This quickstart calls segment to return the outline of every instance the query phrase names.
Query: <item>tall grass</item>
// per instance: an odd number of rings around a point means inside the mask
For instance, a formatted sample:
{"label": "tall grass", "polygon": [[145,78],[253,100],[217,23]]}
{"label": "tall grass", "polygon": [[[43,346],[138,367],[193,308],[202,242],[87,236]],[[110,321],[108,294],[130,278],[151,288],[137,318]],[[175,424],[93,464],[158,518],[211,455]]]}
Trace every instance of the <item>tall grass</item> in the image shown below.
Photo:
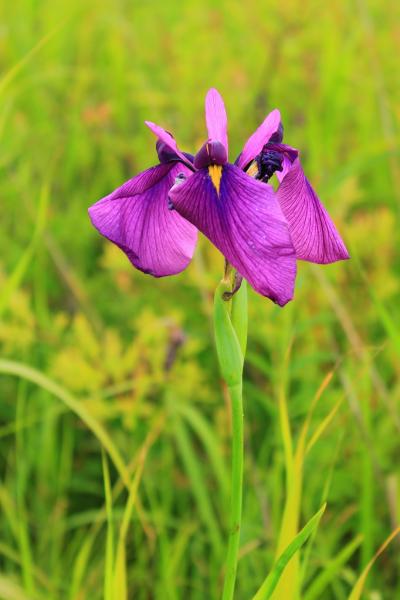
{"label": "tall grass", "polygon": [[181,3],[141,2],[20,0],[0,6],[0,170],[1,174],[0,227],[0,598],[6,600],[187,599],[220,598],[223,582],[224,544],[228,528],[230,445],[228,398],[218,372],[211,331],[212,295],[223,269],[223,258],[202,238],[189,270],[177,277],[157,281],[131,269],[125,258],[91,228],[86,212],[88,205],[155,160],[154,140],[142,123],[147,117],[173,131],[181,147],[189,151],[204,142],[203,101],[205,90],[215,84],[226,98],[232,159],[269,109],[281,108],[286,142],[301,149],[304,166],[344,236],[353,257],[348,263],[322,268],[300,263],[295,302],[281,310],[252,292],[249,296],[249,340],[244,382],[245,452],[243,515],[236,598],[253,598],[277,558],[293,537],[326,500],[327,508],[316,532],[290,564],[275,592],[275,600],[347,599],[362,572],[365,598],[396,598],[400,593],[397,537],[373,566],[370,561],[400,520],[399,439],[399,169],[398,2],[366,0],[322,4],[316,0]]}

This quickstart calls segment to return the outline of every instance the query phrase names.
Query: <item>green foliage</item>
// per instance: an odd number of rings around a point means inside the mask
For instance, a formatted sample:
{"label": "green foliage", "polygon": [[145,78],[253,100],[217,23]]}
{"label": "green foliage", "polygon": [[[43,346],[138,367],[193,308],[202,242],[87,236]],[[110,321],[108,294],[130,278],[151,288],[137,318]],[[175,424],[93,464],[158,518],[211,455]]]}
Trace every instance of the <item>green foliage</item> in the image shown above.
{"label": "green foliage", "polygon": [[295,536],[284,551],[278,558],[272,569],[255,595],[253,600],[267,600],[272,597],[272,595],[284,574],[285,569],[290,562],[290,561],[305,543],[318,526],[320,520],[327,505],[324,505]]}
{"label": "green foliage", "polygon": [[[154,139],[142,123],[148,118],[172,130],[183,150],[198,149],[205,139],[203,105],[205,90],[215,84],[225,97],[228,112],[231,159],[270,109],[281,108],[287,143],[301,149],[303,165],[351,249],[352,261],[327,267],[299,263],[295,301],[282,310],[249,290],[249,334],[244,372],[245,452],[243,514],[236,592],[237,599],[251,598],[297,532],[326,500],[327,508],[318,531],[289,564],[299,582],[283,600],[311,599],[344,600],[353,592],[368,599],[399,597],[397,537],[372,569],[372,557],[400,522],[399,434],[400,430],[399,169],[398,2],[373,0],[342,2],[249,0],[245,2],[154,2],[21,0],[0,5],[0,167],[1,173],[0,230],[0,598],[16,600],[95,600],[127,597],[204,600],[221,598],[225,541],[229,526],[230,420],[212,339],[212,296],[223,272],[223,258],[201,237],[192,265],[178,277],[155,280],[134,270],[119,250],[100,238],[87,219],[87,206],[154,161]],[[312,411],[312,399],[330,371],[334,375]]]}
{"label": "green foliage", "polygon": [[222,376],[228,387],[241,386],[244,357],[237,333],[231,319],[230,311],[232,302],[223,300],[223,294],[231,290],[231,285],[223,281],[217,286],[214,298],[214,321],[215,341],[221,373]]}

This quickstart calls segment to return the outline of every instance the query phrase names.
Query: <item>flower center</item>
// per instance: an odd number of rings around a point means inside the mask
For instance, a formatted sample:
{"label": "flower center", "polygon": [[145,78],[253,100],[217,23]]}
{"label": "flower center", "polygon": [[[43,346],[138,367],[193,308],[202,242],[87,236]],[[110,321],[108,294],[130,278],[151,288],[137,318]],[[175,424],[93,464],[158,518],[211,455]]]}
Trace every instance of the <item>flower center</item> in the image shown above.
{"label": "flower center", "polygon": [[209,141],[204,144],[196,155],[194,159],[194,165],[196,169],[201,169],[211,165],[224,165],[227,161],[227,153],[225,147],[221,142],[217,141]]}
{"label": "flower center", "polygon": [[262,152],[256,159],[259,173],[258,174],[258,178],[264,181],[268,181],[276,171],[282,171],[283,158],[283,154],[281,152],[274,150],[270,150],[264,147]]}
{"label": "flower center", "polygon": [[283,171],[283,160],[284,156],[282,152],[272,148],[269,142],[263,148],[260,154],[256,156],[252,163],[247,167],[246,171],[249,175],[267,184],[268,181],[276,171]]}

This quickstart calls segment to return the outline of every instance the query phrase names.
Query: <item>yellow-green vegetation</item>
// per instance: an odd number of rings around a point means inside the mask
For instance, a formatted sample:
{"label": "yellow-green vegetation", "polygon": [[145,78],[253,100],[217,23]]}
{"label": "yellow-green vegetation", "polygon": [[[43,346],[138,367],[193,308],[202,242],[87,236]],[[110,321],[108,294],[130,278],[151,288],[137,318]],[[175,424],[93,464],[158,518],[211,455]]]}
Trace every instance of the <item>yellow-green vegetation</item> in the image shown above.
{"label": "yellow-green vegetation", "polygon": [[[400,597],[398,537],[370,563],[400,521],[400,340],[399,229],[400,200],[398,59],[400,54],[399,3],[395,0],[283,1],[261,0],[202,2],[95,0],[21,0],[0,5],[0,600],[213,600],[221,597],[229,515],[230,419],[227,390],[221,382],[212,335],[212,297],[223,272],[223,257],[202,237],[189,270],[179,276],[155,280],[131,268],[125,256],[91,228],[86,207],[156,160],[153,137],[142,122],[147,118],[174,132],[182,150],[197,150],[205,139],[203,100],[209,86],[219,87],[228,109],[231,159],[270,109],[281,108],[287,143],[301,149],[304,166],[345,240],[353,260],[325,267],[300,263],[295,300],[282,310],[249,289],[249,334],[244,376],[245,444],[243,516],[236,598],[246,600],[273,588],[274,600],[394,599]],[[278,584],[268,574],[281,556],[292,556],[292,539],[326,502],[325,513],[300,552],[293,555]]]}

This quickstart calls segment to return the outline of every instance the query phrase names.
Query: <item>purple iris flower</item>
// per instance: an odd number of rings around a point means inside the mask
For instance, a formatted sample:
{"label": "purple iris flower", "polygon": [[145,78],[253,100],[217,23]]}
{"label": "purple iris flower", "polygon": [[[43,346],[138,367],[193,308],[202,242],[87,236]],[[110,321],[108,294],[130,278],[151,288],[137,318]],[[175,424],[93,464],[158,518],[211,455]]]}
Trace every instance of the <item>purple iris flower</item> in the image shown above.
{"label": "purple iris flower", "polygon": [[[205,106],[208,139],[193,159],[180,151],[173,137],[163,129],[151,123],[145,122],[158,138],[157,147],[160,164],[141,173],[91,207],[89,211],[94,226],[106,237],[122,248],[136,267],[155,276],[174,274],[184,270],[193,255],[198,230],[208,237],[226,258],[256,291],[282,306],[292,299],[296,272],[296,258],[323,263],[349,258],[346,249],[331,220],[305,177],[300,164],[297,150],[282,144],[283,134],[279,111],[273,111],[246,143],[235,164],[228,163],[227,118],[223,100],[214,88],[207,93]],[[276,193],[268,181],[275,172],[281,182]]]}

